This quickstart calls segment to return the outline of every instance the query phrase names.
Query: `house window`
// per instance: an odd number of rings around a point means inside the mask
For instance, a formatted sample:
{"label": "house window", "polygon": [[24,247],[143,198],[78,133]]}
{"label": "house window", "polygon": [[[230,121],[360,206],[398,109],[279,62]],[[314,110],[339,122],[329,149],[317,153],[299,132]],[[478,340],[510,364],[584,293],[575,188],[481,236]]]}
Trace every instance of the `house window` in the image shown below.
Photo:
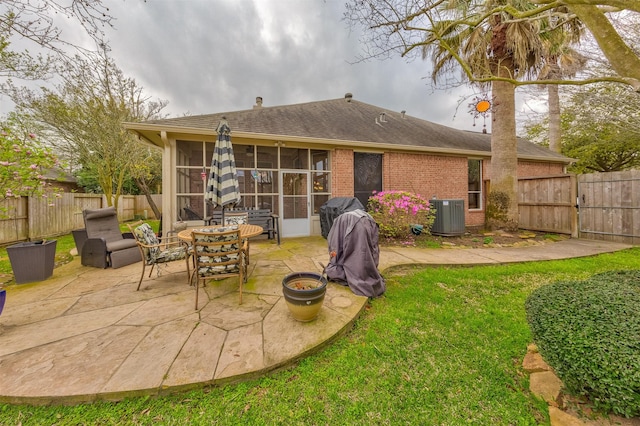
{"label": "house window", "polygon": [[382,191],[382,154],[355,152],[354,155],[354,195],[362,204],[366,209],[369,197],[371,197],[374,191],[378,192]]}
{"label": "house window", "polygon": [[468,161],[468,208],[471,210],[477,210],[482,208],[482,160],[470,159]]}
{"label": "house window", "polygon": [[[265,208],[277,213],[279,209],[279,169],[296,169],[310,172],[312,180],[312,210],[317,215],[320,207],[331,197],[331,177],[329,151],[300,148],[281,148],[274,146],[243,145],[234,143],[233,146],[241,197],[240,207],[253,208]],[[212,214],[212,207],[205,202],[204,196],[206,179],[202,178],[203,172],[208,179],[214,146],[214,142],[190,141],[177,141],[176,172],[177,176],[176,189],[178,216],[186,220],[197,220]]]}
{"label": "house window", "polygon": [[328,201],[331,196],[331,188],[330,184],[331,180],[329,156],[329,152],[325,150],[310,150],[311,165],[312,193],[312,213],[317,216],[320,212],[320,208],[324,203]]}

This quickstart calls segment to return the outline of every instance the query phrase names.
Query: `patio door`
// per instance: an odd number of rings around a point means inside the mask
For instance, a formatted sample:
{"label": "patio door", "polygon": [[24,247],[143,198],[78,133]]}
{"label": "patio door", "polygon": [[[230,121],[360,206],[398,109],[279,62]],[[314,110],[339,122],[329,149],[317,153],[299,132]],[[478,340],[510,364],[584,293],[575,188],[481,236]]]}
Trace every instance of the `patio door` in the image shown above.
{"label": "patio door", "polygon": [[280,171],[280,184],[281,204],[280,208],[282,224],[281,233],[283,237],[291,237],[306,236],[310,235],[310,205],[309,172],[293,171]]}

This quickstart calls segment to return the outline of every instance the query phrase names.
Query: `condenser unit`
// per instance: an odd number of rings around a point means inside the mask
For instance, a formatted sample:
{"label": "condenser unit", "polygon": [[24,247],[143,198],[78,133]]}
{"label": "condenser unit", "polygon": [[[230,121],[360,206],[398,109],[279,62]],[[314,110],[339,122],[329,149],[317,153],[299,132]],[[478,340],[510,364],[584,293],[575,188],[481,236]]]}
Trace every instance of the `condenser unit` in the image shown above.
{"label": "condenser unit", "polygon": [[441,199],[432,199],[430,202],[431,206],[436,209],[436,213],[435,220],[431,229],[431,234],[445,236],[450,236],[463,235],[465,231],[465,221],[464,200],[458,199],[453,200]]}

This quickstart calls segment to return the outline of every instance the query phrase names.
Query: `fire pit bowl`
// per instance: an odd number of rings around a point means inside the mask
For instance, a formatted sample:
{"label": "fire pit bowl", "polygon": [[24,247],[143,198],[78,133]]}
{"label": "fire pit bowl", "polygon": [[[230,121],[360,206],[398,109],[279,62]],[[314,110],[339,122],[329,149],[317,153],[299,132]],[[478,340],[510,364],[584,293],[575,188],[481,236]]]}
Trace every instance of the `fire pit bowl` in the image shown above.
{"label": "fire pit bowl", "polygon": [[326,277],[318,273],[310,272],[295,272],[285,276],[282,282],[283,288],[283,294],[287,305],[294,319],[303,322],[312,321],[317,317],[322,306],[326,291],[327,281]]}

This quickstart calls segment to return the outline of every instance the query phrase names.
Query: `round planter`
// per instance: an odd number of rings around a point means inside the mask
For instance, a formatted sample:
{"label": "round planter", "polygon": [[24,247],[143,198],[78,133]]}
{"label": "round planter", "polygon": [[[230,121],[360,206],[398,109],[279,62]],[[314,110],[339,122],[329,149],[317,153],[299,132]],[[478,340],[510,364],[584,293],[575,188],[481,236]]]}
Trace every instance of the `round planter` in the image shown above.
{"label": "round planter", "polygon": [[296,272],[288,275],[282,280],[283,290],[283,294],[287,305],[294,319],[303,322],[313,321],[317,317],[322,305],[326,292],[327,280],[321,274],[310,272]]}

